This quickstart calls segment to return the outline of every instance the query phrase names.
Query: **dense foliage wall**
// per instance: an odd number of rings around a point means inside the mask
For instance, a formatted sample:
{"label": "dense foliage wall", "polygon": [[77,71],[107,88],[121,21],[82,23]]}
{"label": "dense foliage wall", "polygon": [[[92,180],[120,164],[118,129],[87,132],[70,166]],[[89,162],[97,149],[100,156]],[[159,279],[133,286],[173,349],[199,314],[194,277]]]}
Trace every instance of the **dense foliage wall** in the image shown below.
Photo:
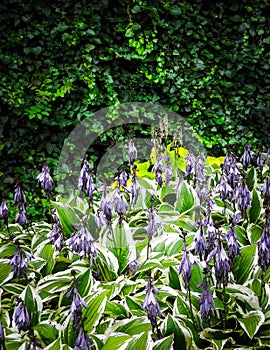
{"label": "dense foliage wall", "polygon": [[199,0],[189,1],[99,0],[85,1],[24,1],[2,0],[0,7],[0,64],[1,68],[0,83],[1,109],[0,129],[1,169],[3,173],[1,186],[2,191],[8,183],[12,184],[16,175],[26,181],[39,167],[40,160],[46,158],[50,166],[55,166],[65,137],[82,120],[101,108],[123,102],[144,101],[158,103],[178,113],[194,126],[210,153],[217,155],[221,153],[227,142],[240,148],[247,142],[252,142],[254,146],[267,145],[269,129],[268,119],[270,104],[269,98],[270,30],[269,22],[270,8],[268,0],[222,1],[207,1]]}

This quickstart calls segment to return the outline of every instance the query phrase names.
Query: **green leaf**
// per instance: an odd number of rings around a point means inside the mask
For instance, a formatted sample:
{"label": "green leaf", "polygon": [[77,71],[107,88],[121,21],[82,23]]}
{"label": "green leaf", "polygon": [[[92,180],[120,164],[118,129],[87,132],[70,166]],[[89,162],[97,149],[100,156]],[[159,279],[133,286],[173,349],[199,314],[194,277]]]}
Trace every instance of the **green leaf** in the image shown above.
{"label": "green leaf", "polygon": [[201,292],[202,290],[202,286],[201,288],[197,288],[197,285],[201,283],[203,281],[204,277],[202,266],[198,264],[193,264],[191,268],[192,274],[190,282],[190,287],[191,291],[197,292]]}
{"label": "green leaf", "polygon": [[180,290],[180,282],[178,273],[176,272],[174,268],[170,266],[169,269],[169,286],[175,289]]}
{"label": "green leaf", "polygon": [[12,279],[13,275],[13,272],[11,272],[11,265],[9,263],[9,259],[1,259],[0,262],[0,285],[4,284],[6,282],[11,279]]}
{"label": "green leaf", "polygon": [[259,310],[253,310],[255,311],[251,311],[246,314],[241,318],[237,318],[238,321],[243,329],[249,337],[251,340],[256,335],[260,327],[263,323],[265,318],[263,312]]}
{"label": "green leaf", "polygon": [[255,254],[256,250],[256,245],[251,245],[253,246],[242,247],[240,250],[241,255],[237,257],[236,263],[235,264],[233,268],[233,273],[235,277],[236,281],[236,283],[243,284],[247,281],[250,276],[252,272]]}
{"label": "green leaf", "polygon": [[164,338],[160,340],[156,341],[153,347],[153,350],[171,350],[172,348],[173,341],[174,337],[174,335],[170,335],[170,336]]}
{"label": "green leaf", "polygon": [[101,318],[105,308],[107,299],[107,293],[108,292],[104,291],[103,292],[92,295],[85,299],[86,302],[88,306],[86,310],[85,308],[83,314],[83,319],[85,318],[84,324],[84,328],[87,332],[91,333],[98,323]]}
{"label": "green leaf", "polygon": [[250,223],[256,223],[260,216],[263,206],[262,201],[258,193],[254,188],[252,192],[251,206],[248,210],[247,213],[249,220]]}
{"label": "green leaf", "polygon": [[251,308],[254,310],[260,310],[260,306],[258,297],[257,296],[254,292],[254,291],[249,288],[239,284],[233,283],[234,284],[229,283],[226,289],[226,294],[227,292],[229,296],[237,301],[240,300],[246,303],[247,308]]}
{"label": "green leaf", "polygon": [[248,170],[247,175],[247,185],[249,190],[252,191],[254,190],[252,189],[254,189],[257,182],[257,172],[256,172],[254,167],[252,167]]}
{"label": "green leaf", "polygon": [[194,207],[196,200],[195,202],[196,195],[194,189],[185,181],[184,180],[181,184],[177,194],[177,199],[175,205],[175,210],[179,211],[181,213],[187,212],[188,211]]}
{"label": "green leaf", "polygon": [[116,301],[107,301],[106,306],[104,312],[104,314],[106,314],[114,318],[123,318],[128,317],[128,315],[127,311],[123,305]]}
{"label": "green leaf", "polygon": [[119,326],[116,329],[117,332],[123,333],[127,334],[131,336],[147,331],[149,331],[152,329],[150,321],[145,317],[133,317],[133,319],[119,322]]}
{"label": "green leaf", "polygon": [[117,333],[112,333],[105,343],[104,347],[102,347],[102,350],[119,350],[121,346],[122,345],[128,340],[132,337],[130,336],[125,334]]}
{"label": "green leaf", "polygon": [[145,333],[136,335],[134,335],[130,341],[129,340],[128,344],[125,348],[125,350],[132,350],[145,349],[149,349],[149,345],[151,341],[150,333],[146,332]]}
{"label": "green leaf", "polygon": [[58,335],[58,331],[57,330],[52,324],[47,321],[42,321],[34,327],[34,330],[38,332],[42,340],[45,344],[49,344],[53,343],[56,339]]}
{"label": "green leaf", "polygon": [[65,204],[58,202],[52,202],[57,211],[60,220],[63,227],[63,230],[66,236],[69,238],[74,231],[73,227],[71,226],[74,224],[80,224],[80,220],[78,216],[76,214],[73,208],[66,204]]}
{"label": "green leaf", "polygon": [[263,229],[259,226],[254,224],[250,224],[247,228],[247,235],[249,240],[251,244],[256,244],[259,240],[261,236],[262,230]]}

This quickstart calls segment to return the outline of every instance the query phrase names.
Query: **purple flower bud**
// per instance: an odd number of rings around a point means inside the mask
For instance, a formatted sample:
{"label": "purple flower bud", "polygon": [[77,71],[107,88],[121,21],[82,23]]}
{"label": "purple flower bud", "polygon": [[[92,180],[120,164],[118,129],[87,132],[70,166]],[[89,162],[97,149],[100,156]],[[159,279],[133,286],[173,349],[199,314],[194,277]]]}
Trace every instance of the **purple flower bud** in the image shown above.
{"label": "purple flower bud", "polygon": [[89,257],[90,261],[90,267],[92,267],[93,259],[95,259],[98,257],[98,253],[94,245],[94,242],[92,237],[90,233],[87,229],[87,228],[83,226],[79,231],[74,231],[70,237],[66,242],[66,246],[67,244],[73,252],[78,254],[80,259],[84,259],[88,257]]}
{"label": "purple flower bud", "polygon": [[23,191],[19,183],[16,183],[15,186],[15,190],[14,201],[18,206],[21,205],[25,205],[27,203],[25,195],[23,192]]}
{"label": "purple flower bud", "polygon": [[206,252],[206,240],[203,229],[202,221],[200,219],[199,226],[199,227],[194,237],[194,247],[195,251],[199,256],[202,261],[203,254],[204,256]]}
{"label": "purple flower bud", "polygon": [[261,188],[261,192],[264,196],[267,201],[270,197],[270,175],[268,175],[262,187]]}
{"label": "purple flower bud", "polygon": [[245,213],[247,209],[251,206],[251,194],[245,181],[243,181],[241,185],[237,189],[235,198],[238,203],[240,210],[243,213]]}
{"label": "purple flower bud", "polygon": [[230,261],[223,247],[222,243],[218,242],[216,242],[216,246],[213,250],[208,256],[206,261],[208,264],[213,257],[215,260],[215,274],[217,282],[217,286],[220,287],[222,283],[226,286],[228,282],[228,275],[230,271]]}
{"label": "purple flower bud", "polygon": [[135,160],[137,156],[137,150],[135,146],[133,141],[131,139],[129,143],[128,154],[131,166],[133,163],[134,165]]}
{"label": "purple flower bud", "polygon": [[150,321],[152,326],[153,332],[157,327],[157,316],[161,317],[161,313],[159,305],[156,299],[155,294],[158,294],[158,291],[156,287],[151,284],[151,282],[148,282],[146,288],[146,297],[143,303],[142,307],[147,313],[148,318]]}
{"label": "purple flower bud", "polygon": [[262,168],[264,165],[266,161],[266,159],[261,151],[258,153],[258,154],[256,162],[259,169],[263,169]]}
{"label": "purple flower bud", "polygon": [[128,206],[127,200],[125,198],[123,194],[124,193],[121,193],[119,189],[118,190],[117,189],[113,198],[113,206],[115,211],[119,216],[119,223],[121,223],[123,219],[123,218],[126,214],[126,213]]}
{"label": "purple flower bud", "polygon": [[124,189],[127,186],[128,176],[127,172],[124,170],[122,171],[121,172],[119,176],[119,180],[120,184]]}
{"label": "purple flower bud", "polygon": [[14,315],[14,320],[17,327],[19,331],[25,331],[29,330],[30,324],[30,317],[27,309],[22,299],[20,298],[16,298],[16,307]]}
{"label": "purple flower bud", "polygon": [[191,270],[192,263],[191,262],[189,256],[189,252],[188,254],[186,246],[185,244],[183,253],[182,258],[179,265],[178,273],[181,274],[183,279],[185,288],[187,289],[189,286],[190,280],[192,275]]}
{"label": "purple flower bud", "polygon": [[228,256],[232,263],[233,262],[234,262],[237,256],[240,255],[240,245],[233,225],[227,232],[226,236],[228,249]]}
{"label": "purple flower bud", "polygon": [[227,199],[231,200],[233,198],[233,194],[234,194],[233,190],[229,184],[227,182],[224,175],[223,174],[220,178],[219,182],[217,185],[215,190],[219,195],[222,201],[224,201]]}
{"label": "purple flower bud", "polygon": [[8,225],[9,214],[9,210],[8,208],[5,200],[2,200],[0,207],[0,219],[3,219],[5,225]]}
{"label": "purple flower bud", "polygon": [[22,276],[26,274],[25,273],[28,267],[28,263],[33,257],[31,254],[24,252],[20,247],[15,250],[15,251],[12,258],[11,258],[9,263],[12,267],[12,271],[14,272],[14,277],[15,275],[18,279]]}
{"label": "purple flower bud", "polygon": [[250,144],[246,144],[244,152],[240,159],[241,163],[243,164],[243,168],[246,170],[254,157],[255,157],[255,153],[251,150],[251,146]]}
{"label": "purple flower bud", "polygon": [[135,274],[138,269],[139,269],[141,265],[136,258],[135,260],[131,261],[128,266],[128,271],[133,275]]}
{"label": "purple flower bud", "polygon": [[165,159],[166,164],[165,166],[165,170],[164,177],[167,184],[169,183],[173,176],[173,170],[169,160],[169,157],[166,156]]}
{"label": "purple flower bud", "polygon": [[91,338],[89,336],[86,331],[84,331],[81,327],[76,341],[76,345],[74,349],[75,350],[91,350],[92,348],[93,342]]}
{"label": "purple flower bud", "polygon": [[204,320],[205,321],[212,316],[212,315],[215,310],[215,304],[209,287],[207,283],[205,282],[204,281],[203,286],[204,286],[203,291],[200,298],[200,313],[202,317]]}
{"label": "purple flower bud", "polygon": [[158,186],[162,186],[163,180],[162,174],[164,170],[163,168],[162,159],[160,158],[159,157],[156,161],[156,162],[152,169],[152,172],[155,172],[155,179],[158,185]]}
{"label": "purple flower bud", "polygon": [[267,222],[264,227],[259,241],[258,248],[258,263],[262,270],[262,271],[266,271],[270,265],[270,234],[269,225]]}
{"label": "purple flower bud", "polygon": [[228,153],[225,158],[223,167],[224,171],[224,173],[226,176],[227,181],[233,190],[234,189],[237,187],[239,180],[240,175],[240,171],[235,158],[233,154],[232,153]]}
{"label": "purple flower bud", "polygon": [[50,171],[48,167],[49,166],[44,166],[42,169],[41,173],[36,177],[36,179],[39,183],[41,187],[45,191],[47,198],[50,198],[52,194],[53,184],[53,180],[51,176],[50,175]]}
{"label": "purple flower bud", "polygon": [[151,240],[153,235],[156,233],[160,225],[156,212],[157,208],[153,206],[149,209],[144,210],[147,212],[148,218],[147,233],[149,240]]}
{"label": "purple flower bud", "polygon": [[194,157],[190,154],[186,154],[188,155],[183,159],[186,160],[187,160],[186,167],[185,176],[189,179],[193,177],[195,173]]}
{"label": "purple flower bud", "polygon": [[28,225],[27,224],[28,221],[26,215],[26,211],[25,207],[23,203],[22,203],[20,204],[19,205],[19,211],[15,218],[15,223],[17,223],[21,225],[22,226]]}
{"label": "purple flower bud", "polygon": [[90,201],[92,201],[93,197],[93,193],[96,189],[96,187],[94,184],[93,178],[92,178],[90,166],[87,160],[85,159],[82,167],[80,173],[78,184],[78,189],[82,192],[83,192],[88,196]]}
{"label": "purple flower bud", "polygon": [[80,328],[82,321],[82,307],[87,308],[88,306],[87,304],[80,295],[75,285],[72,286],[72,287],[66,295],[67,299],[68,298],[72,295],[73,297],[70,309],[69,313],[70,312],[73,316],[73,330],[77,330]]}

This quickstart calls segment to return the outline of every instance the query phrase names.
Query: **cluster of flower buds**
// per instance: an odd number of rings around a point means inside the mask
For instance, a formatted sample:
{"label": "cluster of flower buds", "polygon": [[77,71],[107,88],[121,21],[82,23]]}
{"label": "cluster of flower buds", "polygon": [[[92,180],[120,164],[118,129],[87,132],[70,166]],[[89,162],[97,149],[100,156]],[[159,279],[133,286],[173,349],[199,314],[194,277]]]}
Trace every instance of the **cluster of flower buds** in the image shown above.
{"label": "cluster of flower buds", "polygon": [[14,276],[19,279],[20,278],[23,276],[26,276],[26,271],[28,267],[28,262],[29,262],[33,259],[33,255],[25,251],[24,252],[20,246],[18,246],[16,250],[14,252],[12,257],[9,262],[9,263],[12,267],[12,271],[14,272]]}
{"label": "cluster of flower buds", "polygon": [[0,219],[2,219],[5,225],[8,225],[8,221],[10,213],[5,200],[3,199],[0,206]]}
{"label": "cluster of flower buds", "polygon": [[23,300],[19,297],[16,297],[16,307],[14,315],[14,321],[19,331],[20,332],[29,330],[31,323],[30,316],[25,304],[24,304]]}
{"label": "cluster of flower buds", "polygon": [[143,303],[142,307],[147,313],[148,319],[150,320],[152,327],[153,331],[157,330],[158,334],[160,333],[157,323],[157,316],[161,317],[161,313],[159,305],[155,295],[159,293],[157,288],[153,285],[151,279],[148,283],[147,281],[146,290],[146,297]]}
{"label": "cluster of flower buds", "polygon": [[15,203],[18,207],[18,213],[15,218],[15,223],[17,223],[24,227],[27,223],[28,221],[26,215],[26,208],[25,208],[27,201],[26,202],[26,197],[22,189],[20,180],[19,182],[18,180],[15,185],[15,190],[14,201]]}
{"label": "cluster of flower buds", "polygon": [[[66,241],[66,245],[69,246],[72,251],[77,254],[82,259],[89,258],[90,263],[90,267],[92,267],[93,261],[93,259],[97,259],[98,255],[98,253],[95,247],[93,238],[90,233],[85,224],[84,222],[83,224],[78,226],[82,227],[78,230],[74,229],[76,230],[71,234],[70,238]],[[74,227],[77,225],[73,225]]]}
{"label": "cluster of flower buds", "polygon": [[41,172],[36,178],[41,187],[45,192],[46,195],[48,199],[51,197],[53,188],[53,180],[50,174],[50,171],[47,165],[44,165]]}
{"label": "cluster of flower buds", "polygon": [[64,241],[63,228],[59,218],[56,213],[56,210],[54,210],[55,213],[53,219],[54,221],[52,230],[48,233],[46,237],[50,240],[52,244],[55,248],[57,251],[61,251],[64,245]]}
{"label": "cluster of flower buds", "polygon": [[80,295],[77,288],[76,284],[78,283],[75,277],[76,272],[72,269],[71,273],[74,277],[72,281],[72,285],[66,296],[68,298],[72,297],[71,307],[69,311],[73,318],[72,326],[74,331],[79,332],[76,341],[76,345],[74,349],[81,350],[89,350],[92,348],[93,342],[85,330],[83,324],[84,320],[82,316],[83,312],[83,308],[87,309],[88,305]]}
{"label": "cluster of flower buds", "polygon": [[84,159],[83,164],[83,165],[80,172],[78,184],[78,188],[81,192],[85,193],[88,197],[90,202],[92,202],[93,198],[93,194],[97,189],[94,183],[93,178],[91,172],[92,170],[89,163],[86,159]]}

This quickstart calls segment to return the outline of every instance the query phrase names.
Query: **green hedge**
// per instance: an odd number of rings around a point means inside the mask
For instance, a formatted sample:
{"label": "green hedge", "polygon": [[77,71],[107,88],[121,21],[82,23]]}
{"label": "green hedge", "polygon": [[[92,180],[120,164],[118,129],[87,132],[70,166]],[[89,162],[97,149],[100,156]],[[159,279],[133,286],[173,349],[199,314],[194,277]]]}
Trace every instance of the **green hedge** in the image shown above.
{"label": "green hedge", "polygon": [[[39,166],[40,160],[47,159],[51,167],[55,166],[65,138],[79,122],[101,108],[120,103],[137,101],[158,103],[176,112],[193,126],[202,139],[210,154],[221,155],[227,142],[240,150],[249,141],[256,147],[267,146],[269,129],[268,119],[270,104],[268,96],[270,91],[269,65],[270,29],[269,23],[270,7],[267,0],[223,1],[158,1],[128,0],[57,1],[51,2],[2,0],[0,7],[0,62],[2,73],[0,77],[1,116],[0,125],[0,146],[1,152],[2,190],[18,176],[25,182]],[[104,148],[110,142],[103,139]]]}

